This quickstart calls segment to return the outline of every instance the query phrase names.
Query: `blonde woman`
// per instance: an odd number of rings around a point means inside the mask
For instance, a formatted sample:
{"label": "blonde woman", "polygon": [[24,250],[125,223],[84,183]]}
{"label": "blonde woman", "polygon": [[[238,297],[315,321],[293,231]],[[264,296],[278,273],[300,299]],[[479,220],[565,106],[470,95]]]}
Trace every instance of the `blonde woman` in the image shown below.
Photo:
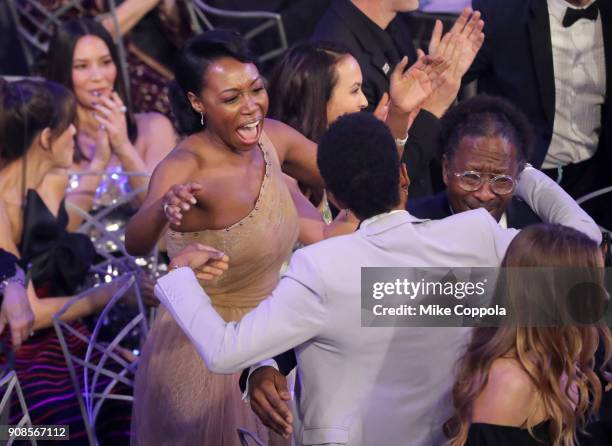
{"label": "blonde woman", "polygon": [[[589,282],[602,286],[603,257],[596,243],[577,231],[563,226],[542,224],[528,227],[513,240],[502,263],[506,268],[508,306],[518,311],[519,317],[500,327],[475,328],[466,351],[457,363],[457,375],[453,390],[455,414],[445,425],[453,446],[555,445],[562,446],[580,445],[609,445],[601,423],[587,425],[588,435],[582,435],[587,421],[599,409],[605,389],[595,371],[595,353],[600,343],[605,348],[604,365],[609,363],[612,340],[609,328],[605,326],[568,324],[563,309],[587,302],[588,293],[581,292],[575,302],[565,298],[577,275]],[[535,280],[539,266],[548,269],[547,280]],[[551,314],[556,322],[551,324]]]}

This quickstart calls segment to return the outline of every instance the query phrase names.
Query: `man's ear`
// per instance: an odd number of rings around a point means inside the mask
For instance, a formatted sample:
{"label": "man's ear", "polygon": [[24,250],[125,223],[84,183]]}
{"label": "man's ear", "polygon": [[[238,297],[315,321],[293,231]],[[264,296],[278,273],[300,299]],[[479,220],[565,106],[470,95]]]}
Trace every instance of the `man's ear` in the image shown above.
{"label": "man's ear", "polygon": [[442,157],[442,171],[443,181],[446,186],[448,186],[449,182],[450,169],[449,168],[449,162],[447,157],[445,153]]}
{"label": "man's ear", "polygon": [[400,186],[407,189],[409,187],[410,183],[410,179],[407,170],[406,164],[402,162],[400,165],[399,176],[400,174]]}
{"label": "man's ear", "polygon": [[43,129],[39,136],[39,140],[41,147],[45,150],[51,150],[52,137],[52,133],[51,128],[47,127]]}
{"label": "man's ear", "polygon": [[205,108],[202,103],[200,99],[193,93],[188,91],[187,96],[193,110],[198,113],[201,113],[205,114],[206,113]]}

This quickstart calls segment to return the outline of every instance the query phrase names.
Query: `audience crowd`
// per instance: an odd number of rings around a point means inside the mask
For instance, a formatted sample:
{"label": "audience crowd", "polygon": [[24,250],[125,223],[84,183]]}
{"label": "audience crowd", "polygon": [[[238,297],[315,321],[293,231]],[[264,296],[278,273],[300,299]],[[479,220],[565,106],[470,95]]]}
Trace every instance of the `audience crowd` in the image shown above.
{"label": "audience crowd", "polygon": [[[230,19],[220,28],[192,35],[185,3],[171,0],[124,0],[115,10],[102,1],[92,0],[73,10],[66,0],[22,4],[33,17],[66,8],[65,20],[54,29],[44,60],[35,61],[38,77],[0,80],[0,364],[16,373],[24,399],[13,393],[2,417],[14,426],[27,408],[32,425],[68,425],[71,444],[200,445],[234,446],[252,440],[271,445],[509,445],[612,445],[612,338],[608,308],[611,208],[612,125],[608,89],[612,83],[612,6],[604,0],[474,0],[447,29],[437,20],[427,48],[415,48],[410,16],[420,0],[338,0],[310,2],[265,2],[299,27],[288,31],[295,43],[271,64],[262,65],[257,56],[269,41],[250,45]],[[505,305],[514,312],[501,321],[486,318],[474,326],[464,320],[420,326],[371,316],[363,298],[369,270],[487,268],[497,285],[486,302],[467,302],[469,307]],[[84,399],[107,392],[116,397],[85,411]],[[89,362],[105,365],[90,389]],[[116,38],[125,37],[127,70],[123,70]],[[458,100],[460,89],[475,81],[477,94]],[[124,327],[128,316],[141,312],[145,322]],[[311,20],[297,16],[312,5]],[[68,334],[59,336],[60,319]],[[93,335],[101,344],[86,344]]]}

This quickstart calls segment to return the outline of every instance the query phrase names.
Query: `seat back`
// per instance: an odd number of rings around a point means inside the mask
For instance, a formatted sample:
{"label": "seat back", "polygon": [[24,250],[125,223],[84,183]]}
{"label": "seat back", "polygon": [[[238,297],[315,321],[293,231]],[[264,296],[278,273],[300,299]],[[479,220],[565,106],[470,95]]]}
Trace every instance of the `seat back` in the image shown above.
{"label": "seat back", "polygon": [[[148,267],[147,271],[152,277],[156,277],[158,272],[158,251],[157,247],[148,256],[135,258],[128,254],[124,244],[126,224],[125,218],[121,220],[113,217],[112,214],[127,206],[140,194],[146,191],[146,185],[137,189],[124,193],[120,192],[113,194],[103,205],[91,210],[87,211],[70,202],[66,204],[67,209],[80,215],[84,220],[77,231],[90,237],[98,253],[103,260],[93,266],[93,271],[103,276],[110,274],[114,276],[139,269],[144,266]],[[70,183],[78,183],[79,179],[86,176],[99,175],[103,177],[100,184],[107,184],[108,177],[127,181],[130,176],[150,177],[148,172],[128,172],[118,171],[116,172],[70,172]]]}
{"label": "seat back", "polygon": [[[88,12],[83,5],[87,0],[66,0],[59,6],[51,9],[39,0],[8,0],[9,9],[16,27],[22,49],[31,74],[38,73],[41,61],[45,60],[51,38],[56,28],[67,20],[78,17],[86,16]],[[129,99],[130,95],[125,46],[119,30],[119,25],[116,13],[116,0],[106,0],[109,10],[109,14],[114,24],[114,37],[118,50],[120,69],[126,82],[126,93]]]}
{"label": "seat back", "polygon": [[[137,329],[140,336],[140,345],[143,345],[149,330],[147,315],[136,281],[135,274],[130,273],[119,277],[106,286],[114,290],[113,294],[98,317],[92,332],[88,335],[78,330],[71,324],[62,320],[62,316],[75,304],[95,292],[99,292],[100,287],[90,289],[72,298],[53,318],[54,328],[58,336],[84,420],[90,444],[97,444],[95,433],[96,420],[104,403],[109,400],[133,401],[134,378],[139,358],[127,350],[121,343]],[[124,321],[126,310],[131,312],[125,323],[113,337],[102,342],[101,334],[115,310],[122,312]],[[75,354],[75,341],[85,345],[84,354]],[[135,301],[133,306],[125,306],[128,296]],[[66,341],[71,334],[71,345]],[[121,302],[124,306],[120,307]]]}
{"label": "seat back", "polygon": [[[2,395],[0,402],[0,411],[3,426],[8,424],[8,416],[7,416],[13,394],[16,394],[19,401],[22,416],[17,423],[12,425],[12,427],[21,428],[31,428],[32,425],[29,413],[18,378],[15,371],[10,371],[0,379],[0,391]],[[30,444],[35,445],[37,444],[35,438],[31,436],[30,440]],[[15,438],[11,438],[4,444],[8,445],[12,445]]]}
{"label": "seat back", "polygon": [[[576,200],[577,204],[583,206],[583,204],[589,201],[600,197],[604,195],[608,194],[612,195],[612,186],[608,186],[589,193],[577,199]],[[604,227],[600,224],[600,229],[601,227],[603,232],[612,232],[612,228],[608,228]]]}
{"label": "seat back", "polygon": [[259,56],[259,62],[262,63],[281,55],[288,47],[286,35],[281,15],[279,14],[266,11],[233,11],[216,8],[211,6],[200,0],[185,0],[192,30],[196,33],[200,33],[206,30],[211,30],[215,28],[212,23],[210,17],[228,18],[228,19],[249,21],[255,24],[255,26],[243,34],[247,40],[254,40],[270,29],[275,29],[277,34],[277,41],[278,45],[272,49]]}

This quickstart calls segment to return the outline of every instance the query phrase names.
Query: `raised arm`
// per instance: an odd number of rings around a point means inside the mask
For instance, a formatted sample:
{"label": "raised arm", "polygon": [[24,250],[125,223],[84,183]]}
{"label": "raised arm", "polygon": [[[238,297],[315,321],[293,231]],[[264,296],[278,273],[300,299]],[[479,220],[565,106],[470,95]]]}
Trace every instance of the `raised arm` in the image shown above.
{"label": "raised arm", "polygon": [[573,228],[584,233],[600,245],[602,238],[601,231],[592,218],[555,182],[543,173],[532,167],[527,167],[521,172],[516,194],[525,201],[538,216],[548,223],[556,223]]}
{"label": "raised arm", "polygon": [[[151,178],[147,195],[143,203],[136,214],[131,218],[127,226],[125,236],[125,248],[132,255],[146,255],[151,251],[165,230],[169,221],[164,210],[164,204],[175,205],[182,205],[177,202],[163,201],[174,185],[188,184],[179,192],[190,200],[194,199],[191,193],[197,189],[196,185],[189,186],[188,180],[191,173],[191,168],[195,163],[189,153],[179,151],[166,158],[154,171]],[[181,223],[175,219],[174,223]],[[173,209],[167,209],[169,213]]]}
{"label": "raised arm", "polygon": [[315,188],[324,188],[324,183],[317,166],[316,158],[317,154],[317,148],[316,144],[291,127],[279,121],[269,119],[265,119],[265,129],[267,134],[276,148],[283,171],[303,184]]}
{"label": "raised arm", "polygon": [[[307,260],[299,250],[293,257],[288,270],[273,293],[239,322],[226,323],[217,313],[212,306],[209,298],[198,283],[192,270],[186,267],[177,269],[158,280],[156,295],[165,306],[191,341],[212,372],[219,373],[232,373],[292,348],[316,336],[326,326],[327,320],[324,296],[315,266]],[[181,253],[174,257],[171,266],[190,264]],[[274,330],[270,330],[269,326],[275,326]]]}
{"label": "raised arm", "polygon": [[326,224],[319,210],[302,194],[296,181],[290,177],[284,174],[284,180],[287,185],[298,213],[300,230],[298,238],[301,243],[305,245],[315,243],[329,237],[351,233],[355,231],[359,222],[356,217],[345,210],[341,211],[335,219],[330,224]]}

